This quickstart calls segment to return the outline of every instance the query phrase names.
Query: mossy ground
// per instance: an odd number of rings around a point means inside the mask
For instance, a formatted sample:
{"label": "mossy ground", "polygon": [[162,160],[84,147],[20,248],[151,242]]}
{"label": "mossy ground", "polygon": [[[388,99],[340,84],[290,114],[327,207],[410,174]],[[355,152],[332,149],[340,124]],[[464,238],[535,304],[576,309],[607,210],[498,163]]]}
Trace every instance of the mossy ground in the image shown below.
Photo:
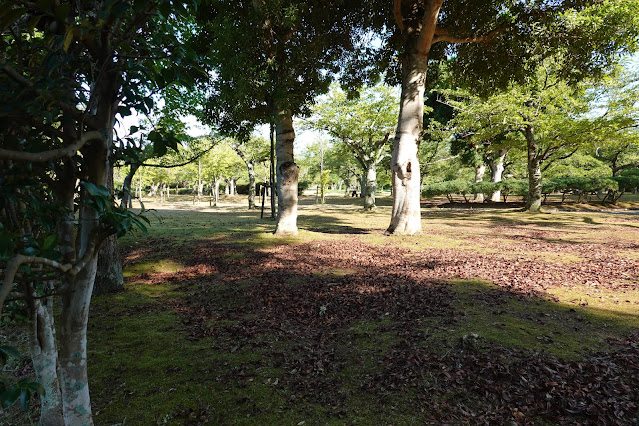
{"label": "mossy ground", "polygon": [[[96,424],[413,424],[431,421],[418,388],[408,387],[373,392],[367,387],[382,373],[393,349],[405,343],[405,325],[392,315],[354,318],[336,332],[341,338],[325,343],[339,365],[313,372],[313,379],[340,401],[326,404],[321,390],[302,392],[279,355],[289,352],[303,354],[298,340],[270,332],[235,342],[216,340],[217,330],[235,330],[247,321],[260,321],[259,310],[232,318],[208,314],[201,324],[176,301],[189,299],[197,287],[210,285],[210,291],[198,294],[210,306],[242,313],[250,290],[260,283],[260,263],[253,265],[253,275],[231,280],[218,271],[199,276],[194,284],[182,283],[179,275],[188,268],[184,253],[192,253],[197,245],[224,246],[216,259],[230,268],[250,263],[257,252],[277,259],[277,249],[284,246],[312,247],[309,252],[300,253],[299,262],[314,255],[311,242],[356,241],[378,248],[380,252],[402,249],[404,254],[395,260],[417,258],[431,250],[540,261],[558,265],[573,265],[588,259],[588,249],[626,260],[636,259],[639,240],[639,216],[580,211],[528,214],[509,209],[453,210],[430,207],[423,210],[423,235],[407,237],[389,237],[382,235],[391,214],[388,199],[382,199],[376,212],[363,212],[351,198],[332,198],[322,207],[302,199],[298,236],[284,239],[271,236],[274,222],[238,204],[211,208],[177,200],[167,205],[146,204],[157,211],[148,235],[134,234],[121,239],[125,260],[126,291],[93,299],[89,332],[89,376]],[[619,339],[639,330],[639,286],[635,275],[633,285],[618,288],[596,287],[576,282],[549,287],[545,297],[517,293],[481,279],[442,279],[455,315],[426,315],[414,324],[421,339],[412,343],[434,357],[444,356],[471,335],[498,347],[544,353],[566,360],[579,360],[593,354],[611,350],[611,339]],[[327,264],[314,270],[312,276],[331,285],[359,274],[358,266]],[[461,400],[481,410],[482,397],[455,392],[432,395],[435,401]],[[291,269],[283,285],[294,291],[310,278]],[[209,337],[192,332],[196,328],[210,330]],[[435,377],[426,378],[423,387],[435,386]]]}

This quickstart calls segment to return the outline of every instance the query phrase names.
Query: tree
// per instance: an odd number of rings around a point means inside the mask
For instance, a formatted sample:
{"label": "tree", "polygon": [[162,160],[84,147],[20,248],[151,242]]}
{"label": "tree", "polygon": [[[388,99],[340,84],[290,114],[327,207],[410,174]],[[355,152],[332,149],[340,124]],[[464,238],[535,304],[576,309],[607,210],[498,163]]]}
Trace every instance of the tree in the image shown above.
{"label": "tree", "polygon": [[599,113],[598,119],[600,130],[594,137],[594,157],[610,166],[613,176],[619,176],[622,171],[626,169],[639,167],[639,107],[636,102],[639,97],[639,73],[626,70],[617,70],[607,77],[597,92],[597,99],[593,105]]}
{"label": "tree", "polygon": [[[134,225],[144,228],[145,223],[139,216],[116,206],[106,187],[110,154],[116,113],[127,114],[131,108],[147,111],[154,101],[148,96],[152,85],[187,77],[188,72],[181,73],[187,57],[196,58],[183,45],[186,37],[180,37],[179,18],[187,13],[186,4],[169,1],[39,2],[5,1],[3,5],[0,45],[0,100],[4,107],[0,116],[0,158],[3,176],[11,180],[2,180],[2,260],[4,277],[0,293],[0,308],[9,293],[16,291],[27,297],[24,304],[32,323],[31,348],[37,378],[46,391],[41,404],[41,421],[46,424],[92,424],[86,361],[86,336],[89,306],[94,283],[99,247],[110,234],[122,235]],[[59,340],[55,340],[52,310],[54,294],[61,297]],[[169,63],[173,66],[167,70],[163,66]],[[26,179],[14,179],[23,174]]]}
{"label": "tree", "polygon": [[245,142],[239,142],[235,140],[231,140],[229,143],[234,150],[247,167],[249,183],[248,200],[248,209],[255,209],[256,184],[255,167],[258,163],[265,162],[269,156],[269,142],[262,137],[252,137],[251,139]]}
{"label": "tree", "polygon": [[371,210],[375,208],[375,193],[377,189],[377,166],[387,154],[387,143],[390,136],[394,131],[398,111],[397,106],[398,99],[395,90],[391,87],[380,85],[361,89],[356,97],[349,98],[346,93],[334,85],[327,97],[319,101],[313,108],[313,115],[307,122],[309,127],[327,132],[333,139],[335,143],[344,145],[361,165],[365,179],[362,189],[365,198],[364,209]]}
{"label": "tree", "polygon": [[278,216],[275,234],[297,234],[297,190],[299,169],[294,160],[293,145],[295,135],[292,116],[309,114],[308,106],[315,96],[327,90],[343,51],[351,46],[350,36],[353,25],[347,13],[356,11],[350,3],[343,0],[282,1],[259,0],[238,2],[214,1],[207,7],[200,9],[199,20],[202,26],[202,51],[211,55],[215,75],[210,83],[212,94],[206,103],[205,114],[206,121],[216,126],[222,134],[240,138],[248,136],[256,125],[274,123],[276,134]]}
{"label": "tree", "polygon": [[547,70],[541,70],[528,85],[513,85],[509,90],[497,93],[484,100],[478,97],[469,98],[465,101],[449,100],[459,111],[453,122],[458,131],[467,135],[466,142],[474,147],[485,141],[499,140],[509,142],[522,141],[526,149],[529,190],[525,209],[534,212],[540,210],[542,199],[542,171],[546,170],[554,161],[567,158],[591,140],[598,127],[595,121],[584,116],[589,109],[589,97],[583,85],[573,88],[555,72],[551,63],[547,62]]}
{"label": "tree", "polygon": [[227,140],[225,143],[221,143],[215,146],[212,150],[202,157],[201,163],[202,171],[201,178],[205,181],[210,183],[213,194],[214,203],[216,206],[219,199],[219,186],[223,179],[231,177],[241,166],[241,160],[235,151],[231,146],[232,142]]}
{"label": "tree", "polygon": [[[585,76],[594,77],[625,53],[636,49],[638,28],[636,12],[638,4],[636,0],[611,1],[587,0],[530,1],[516,0],[485,2],[473,2],[449,0],[394,0],[390,9],[390,2],[370,2],[363,14],[365,28],[374,30],[387,40],[380,49],[363,48],[343,75],[348,84],[354,85],[377,74],[381,68],[386,69],[388,77],[402,83],[400,110],[391,163],[393,178],[393,209],[388,234],[413,234],[421,231],[419,190],[420,178],[418,151],[423,125],[424,94],[429,61],[452,60],[451,72],[463,83],[478,88],[505,87],[509,81],[525,81],[526,77],[536,72],[536,65],[549,56],[561,54],[563,59],[561,73],[573,82]],[[393,60],[398,51],[399,61]]]}

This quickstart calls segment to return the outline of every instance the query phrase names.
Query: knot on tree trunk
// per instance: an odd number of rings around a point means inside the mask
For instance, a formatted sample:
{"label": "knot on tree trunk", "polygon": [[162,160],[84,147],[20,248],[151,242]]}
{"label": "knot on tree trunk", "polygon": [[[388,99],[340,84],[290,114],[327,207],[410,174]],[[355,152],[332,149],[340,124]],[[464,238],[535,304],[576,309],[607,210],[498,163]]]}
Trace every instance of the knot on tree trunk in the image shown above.
{"label": "knot on tree trunk", "polygon": [[284,163],[280,165],[280,175],[282,176],[283,182],[281,183],[285,184],[295,182],[298,180],[299,170],[300,170],[296,163],[289,161]]}
{"label": "knot on tree trunk", "polygon": [[405,187],[407,180],[408,182],[411,178],[412,174],[412,165],[410,161],[409,161],[405,164],[405,168],[402,164],[398,164],[396,169],[397,171],[397,175],[402,182],[402,183]]}

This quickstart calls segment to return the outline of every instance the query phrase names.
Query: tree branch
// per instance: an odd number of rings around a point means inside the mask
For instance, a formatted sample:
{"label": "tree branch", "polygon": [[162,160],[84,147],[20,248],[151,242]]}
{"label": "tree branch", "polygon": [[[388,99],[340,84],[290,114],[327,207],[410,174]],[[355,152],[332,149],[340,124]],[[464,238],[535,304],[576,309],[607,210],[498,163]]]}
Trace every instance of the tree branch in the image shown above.
{"label": "tree branch", "polygon": [[491,31],[484,35],[478,36],[479,35],[468,37],[458,37],[451,35],[446,31],[442,31],[441,29],[437,30],[433,38],[432,44],[440,42],[447,42],[455,44],[470,43],[478,42],[483,41],[489,41],[493,39],[496,35],[504,31],[509,27],[505,26],[501,26]]}
{"label": "tree branch", "polygon": [[398,27],[402,33],[405,31],[405,27],[401,8],[401,0],[394,0],[394,17],[396,21]]}
{"label": "tree branch", "polygon": [[17,161],[34,162],[44,162],[56,160],[65,157],[70,157],[83,147],[88,142],[92,140],[104,140],[104,137],[102,133],[98,131],[90,131],[84,133],[80,139],[75,143],[65,148],[54,149],[49,151],[45,151],[36,153],[9,150],[5,149],[0,149],[0,159],[4,159]]}
{"label": "tree branch", "polygon": [[16,274],[21,264],[30,263],[42,264],[59,270],[65,273],[72,269],[72,264],[62,264],[53,260],[46,258],[34,256],[27,256],[19,254],[11,259],[7,264],[4,274],[3,282],[0,288],[0,316],[2,313],[2,308],[7,296],[10,292],[15,279]]}
{"label": "tree branch", "polygon": [[451,156],[433,161],[427,162],[423,164],[424,166],[429,165],[433,165],[437,163],[446,161],[460,157],[458,153],[457,155]]}

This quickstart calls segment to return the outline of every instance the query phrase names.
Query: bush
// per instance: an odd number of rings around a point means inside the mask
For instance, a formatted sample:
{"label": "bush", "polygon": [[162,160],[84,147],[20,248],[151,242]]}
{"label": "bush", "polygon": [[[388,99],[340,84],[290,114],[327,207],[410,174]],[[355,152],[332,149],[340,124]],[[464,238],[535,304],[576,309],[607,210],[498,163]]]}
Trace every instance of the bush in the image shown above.
{"label": "bush", "polygon": [[311,186],[311,182],[309,181],[301,181],[299,182],[298,183],[298,196],[301,196],[305,190],[309,188]]}
{"label": "bush", "polygon": [[248,195],[249,191],[249,184],[237,184],[236,186],[236,190],[237,194],[244,195]]}
{"label": "bush", "polygon": [[528,180],[518,180],[512,179],[510,180],[505,180],[501,182],[501,186],[502,196],[506,203],[508,196],[520,196],[524,197],[528,195]]}
{"label": "bush", "polygon": [[178,191],[178,195],[189,195],[193,194],[193,189],[191,188],[180,188]]}
{"label": "bush", "polygon": [[474,194],[483,194],[486,198],[490,196],[494,192],[502,189],[502,182],[480,181],[482,182],[475,182],[470,185],[470,192]]}
{"label": "bush", "polygon": [[467,195],[470,193],[471,183],[464,180],[460,179],[456,180],[433,183],[425,185],[422,195],[427,198],[444,195],[448,198],[449,202],[453,203],[453,195],[457,194],[461,194],[467,203],[469,201]]}

